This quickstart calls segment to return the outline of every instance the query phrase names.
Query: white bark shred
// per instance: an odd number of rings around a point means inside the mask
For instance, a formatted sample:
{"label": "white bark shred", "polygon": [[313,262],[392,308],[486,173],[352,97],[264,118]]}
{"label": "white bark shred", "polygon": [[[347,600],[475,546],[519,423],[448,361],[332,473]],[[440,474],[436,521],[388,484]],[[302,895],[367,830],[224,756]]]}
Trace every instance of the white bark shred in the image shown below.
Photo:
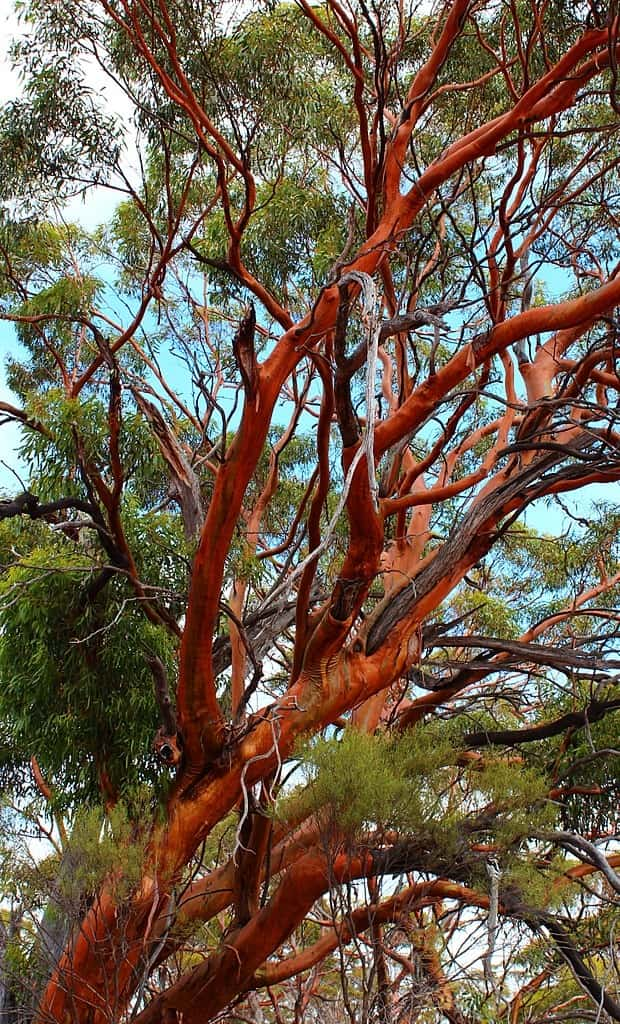
{"label": "white bark shred", "polygon": [[496,992],[497,986],[494,975],[492,961],[496,941],[498,922],[499,886],[501,875],[501,869],[496,859],[489,859],[486,864],[486,869],[490,880],[489,891],[489,910],[487,920],[487,931],[488,941],[487,950],[484,956],[484,975],[488,990]]}

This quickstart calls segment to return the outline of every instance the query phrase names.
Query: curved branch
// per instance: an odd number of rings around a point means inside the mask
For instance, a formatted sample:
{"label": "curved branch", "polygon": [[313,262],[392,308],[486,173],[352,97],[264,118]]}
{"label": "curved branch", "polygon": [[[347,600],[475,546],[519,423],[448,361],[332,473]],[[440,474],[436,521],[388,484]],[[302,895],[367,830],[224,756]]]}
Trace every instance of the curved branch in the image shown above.
{"label": "curved branch", "polygon": [[571,712],[553,721],[522,729],[488,730],[473,732],[465,735],[464,740],[469,748],[494,745],[510,745],[517,746],[524,743],[534,742],[552,737],[564,732],[568,729],[576,729],[586,727],[590,724],[601,720],[608,714],[620,709],[620,700],[601,703],[593,700],[582,712]]}

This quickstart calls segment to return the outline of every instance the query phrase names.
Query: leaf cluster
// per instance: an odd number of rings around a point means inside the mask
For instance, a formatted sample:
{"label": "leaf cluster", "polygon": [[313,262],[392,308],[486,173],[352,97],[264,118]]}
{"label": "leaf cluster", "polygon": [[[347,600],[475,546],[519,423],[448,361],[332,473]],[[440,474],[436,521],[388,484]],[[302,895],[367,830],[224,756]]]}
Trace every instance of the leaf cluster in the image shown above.
{"label": "leaf cluster", "polygon": [[58,799],[64,807],[76,800],[99,801],[103,781],[120,795],[144,779],[156,782],[160,773],[149,750],[158,723],[152,677],[145,656],[156,653],[167,665],[174,678],[174,652],[171,641],[145,619],[122,579],[111,583],[92,603],[88,598],[88,586],[99,569],[95,563],[67,540],[46,536],[45,543],[33,548],[7,571],[0,588],[1,609],[0,675],[4,681],[0,697],[0,718],[4,724],[3,762],[22,762],[35,754],[45,775],[57,784]]}

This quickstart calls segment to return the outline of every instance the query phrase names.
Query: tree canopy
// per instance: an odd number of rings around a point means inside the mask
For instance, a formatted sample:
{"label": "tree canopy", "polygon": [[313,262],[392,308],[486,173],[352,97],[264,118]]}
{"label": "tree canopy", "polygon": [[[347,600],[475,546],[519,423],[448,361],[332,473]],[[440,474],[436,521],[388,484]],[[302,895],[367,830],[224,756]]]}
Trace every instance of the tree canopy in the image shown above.
{"label": "tree canopy", "polygon": [[[617,950],[618,905],[620,480],[618,338],[620,307],[618,5],[541,0],[215,2],[202,0],[19,0],[22,31],[12,50],[23,88],[0,112],[0,315],[9,345],[1,425],[19,426],[19,464],[8,468],[0,510],[0,1011],[10,1024],[204,1024],[208,1021],[376,1024],[620,1020]],[[85,228],[82,208],[104,222]]]}

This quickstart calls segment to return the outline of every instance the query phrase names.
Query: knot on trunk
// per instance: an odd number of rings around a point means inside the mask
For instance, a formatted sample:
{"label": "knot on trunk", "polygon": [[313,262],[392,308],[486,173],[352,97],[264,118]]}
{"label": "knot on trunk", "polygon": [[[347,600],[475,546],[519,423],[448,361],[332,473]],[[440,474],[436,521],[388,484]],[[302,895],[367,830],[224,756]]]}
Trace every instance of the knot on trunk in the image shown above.
{"label": "knot on trunk", "polygon": [[159,760],[169,767],[175,767],[180,763],[182,756],[182,751],[178,734],[169,734],[161,727],[156,734],[153,743],[153,748]]}

